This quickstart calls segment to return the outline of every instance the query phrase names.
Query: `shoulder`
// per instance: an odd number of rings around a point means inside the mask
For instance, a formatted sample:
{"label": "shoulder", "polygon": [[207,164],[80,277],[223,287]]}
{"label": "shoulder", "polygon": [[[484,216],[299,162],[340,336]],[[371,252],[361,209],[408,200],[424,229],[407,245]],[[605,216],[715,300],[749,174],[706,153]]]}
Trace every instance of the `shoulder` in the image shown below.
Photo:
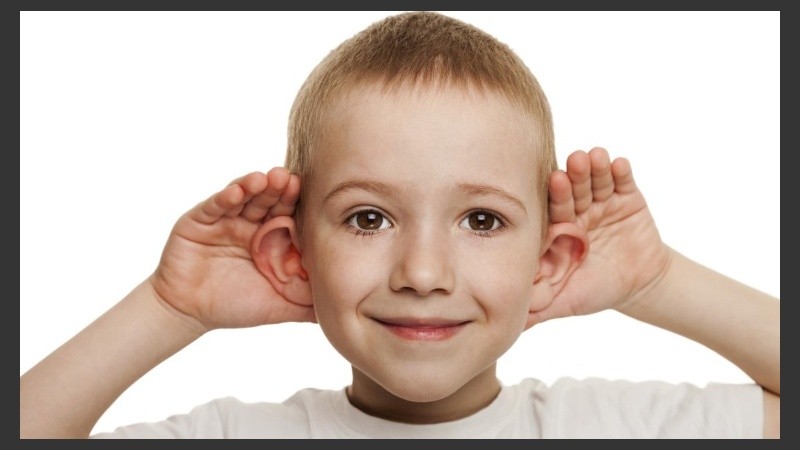
{"label": "shoulder", "polygon": [[763,416],[763,393],[758,385],[712,384],[702,387],[686,383],[673,384],[659,381],[635,382],[624,380],[561,378],[549,385],[535,379],[525,379],[514,387],[517,396],[521,396],[536,413],[544,436],[585,438],[610,437],[650,438],[655,437],[743,437],[750,438],[761,437]]}
{"label": "shoulder", "polygon": [[333,391],[329,391],[309,388],[299,391],[282,402],[246,402],[234,397],[218,398],[197,406],[188,412],[171,416],[162,421],[127,425],[119,427],[112,432],[95,434],[91,438],[200,438],[211,439],[234,438],[305,438],[310,434],[309,413],[314,406],[323,403],[322,399],[330,396]]}

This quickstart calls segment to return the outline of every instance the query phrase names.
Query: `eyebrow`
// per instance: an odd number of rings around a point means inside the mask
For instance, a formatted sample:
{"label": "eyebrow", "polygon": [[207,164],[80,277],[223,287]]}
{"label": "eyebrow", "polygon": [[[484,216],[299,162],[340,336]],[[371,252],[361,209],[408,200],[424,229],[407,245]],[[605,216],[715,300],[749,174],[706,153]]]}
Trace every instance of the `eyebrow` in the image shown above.
{"label": "eyebrow", "polygon": [[[342,182],[336,185],[327,195],[323,201],[324,203],[351,190],[362,190],[375,193],[383,196],[396,197],[400,196],[401,190],[395,186],[390,184],[375,180],[363,179],[350,179]],[[466,183],[462,183],[457,186],[457,190],[465,194],[475,196],[492,196],[497,197],[519,208],[527,214],[527,210],[523,202],[511,194],[504,190],[494,186],[482,184]]]}
{"label": "eyebrow", "polygon": [[495,196],[508,202],[519,208],[523,211],[527,213],[527,210],[524,204],[516,197],[504,190],[494,186],[479,184],[463,183],[458,185],[458,189],[462,192],[469,195],[482,195]]}
{"label": "eyebrow", "polygon": [[400,191],[397,187],[380,181],[365,179],[353,179],[344,181],[336,185],[327,195],[323,201],[324,203],[340,195],[349,190],[362,190],[376,193],[383,196],[399,197]]}

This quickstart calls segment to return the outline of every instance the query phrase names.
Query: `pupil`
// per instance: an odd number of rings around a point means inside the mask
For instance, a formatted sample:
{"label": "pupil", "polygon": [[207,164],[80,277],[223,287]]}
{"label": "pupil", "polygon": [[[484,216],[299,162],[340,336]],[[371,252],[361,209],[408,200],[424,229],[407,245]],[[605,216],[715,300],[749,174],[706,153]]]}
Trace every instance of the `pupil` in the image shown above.
{"label": "pupil", "polygon": [[378,214],[374,212],[362,212],[357,214],[357,222],[360,228],[370,230],[379,229],[382,222],[382,217]]}
{"label": "pupil", "polygon": [[484,213],[473,213],[469,218],[469,223],[471,228],[475,230],[483,230],[481,231],[491,230],[494,224],[494,216]]}

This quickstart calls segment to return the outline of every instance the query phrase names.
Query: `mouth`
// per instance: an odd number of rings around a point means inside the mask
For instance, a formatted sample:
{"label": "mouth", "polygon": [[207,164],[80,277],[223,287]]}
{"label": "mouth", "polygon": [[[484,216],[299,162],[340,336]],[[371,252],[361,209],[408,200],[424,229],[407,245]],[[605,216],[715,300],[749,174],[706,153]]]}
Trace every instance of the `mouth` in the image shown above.
{"label": "mouth", "polygon": [[449,339],[454,336],[466,326],[471,321],[463,321],[439,318],[372,318],[378,323],[397,336],[406,340],[417,341],[443,341]]}

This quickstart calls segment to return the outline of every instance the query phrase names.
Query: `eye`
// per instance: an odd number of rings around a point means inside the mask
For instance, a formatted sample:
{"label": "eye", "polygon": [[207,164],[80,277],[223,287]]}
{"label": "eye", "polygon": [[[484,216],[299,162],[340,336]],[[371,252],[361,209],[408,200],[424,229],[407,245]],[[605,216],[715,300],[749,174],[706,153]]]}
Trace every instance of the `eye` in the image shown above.
{"label": "eye", "polygon": [[355,213],[347,219],[347,224],[359,230],[368,231],[375,231],[391,227],[390,223],[383,215],[383,214],[375,210],[363,210]]}
{"label": "eye", "polygon": [[484,211],[473,211],[459,223],[460,227],[480,232],[486,232],[493,231],[499,228],[503,225],[500,219],[494,214]]}

